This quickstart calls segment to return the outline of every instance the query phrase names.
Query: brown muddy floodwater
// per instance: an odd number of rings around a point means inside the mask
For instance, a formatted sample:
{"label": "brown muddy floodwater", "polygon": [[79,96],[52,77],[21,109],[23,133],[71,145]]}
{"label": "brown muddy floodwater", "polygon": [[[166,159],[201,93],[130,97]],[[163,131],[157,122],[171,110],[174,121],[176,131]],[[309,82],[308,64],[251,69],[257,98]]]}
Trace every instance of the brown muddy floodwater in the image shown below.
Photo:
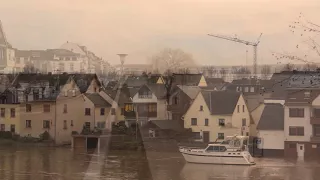
{"label": "brown muddy floodwater", "polygon": [[[185,163],[179,153],[144,152],[126,151],[110,151],[105,154],[96,155],[91,153],[75,152],[68,148],[56,148],[14,147],[0,147],[0,180],[63,180],[85,179],[128,180],[199,180],[320,180],[320,165],[317,161],[307,162],[300,160],[288,161],[280,159],[256,159],[258,165],[247,167],[249,166],[206,165]],[[94,165],[95,171],[88,170],[90,162]],[[98,162],[97,157],[100,158]]]}

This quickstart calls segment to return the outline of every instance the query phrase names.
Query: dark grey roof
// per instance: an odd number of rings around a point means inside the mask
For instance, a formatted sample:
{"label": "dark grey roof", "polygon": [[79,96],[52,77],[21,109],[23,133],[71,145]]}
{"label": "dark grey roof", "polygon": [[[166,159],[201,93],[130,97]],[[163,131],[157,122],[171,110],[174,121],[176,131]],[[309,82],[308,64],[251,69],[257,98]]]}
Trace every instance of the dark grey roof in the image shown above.
{"label": "dark grey roof", "polygon": [[201,92],[209,109],[210,109],[211,114],[219,115],[222,114],[233,114],[235,108],[240,96],[240,93],[236,92],[222,91],[207,91],[203,90]]}
{"label": "dark grey roof", "polygon": [[320,73],[318,72],[309,72],[311,73],[301,74],[295,74],[291,76],[289,81],[287,85],[287,88],[295,88],[299,89],[304,88],[320,88],[320,83],[319,85],[320,77]]}
{"label": "dark grey roof", "polygon": [[183,128],[181,124],[179,124],[179,122],[175,120],[151,120],[151,124],[152,123],[158,127],[163,130],[168,130],[183,131]]}
{"label": "dark grey roof", "polygon": [[264,96],[259,94],[255,94],[257,95],[245,95],[244,98],[246,102],[247,106],[249,110],[249,112],[251,112],[257,108],[260,104],[263,104],[264,100]]}
{"label": "dark grey roof", "polygon": [[195,99],[198,94],[200,91],[201,90],[200,87],[196,86],[188,86],[178,85],[178,86],[181,90],[182,91],[188,96],[192,99]]}
{"label": "dark grey roof", "polygon": [[173,84],[180,85],[197,86],[198,86],[199,83],[202,76],[202,74],[173,74],[174,78],[173,80]]}
{"label": "dark grey roof", "polygon": [[164,84],[150,84],[146,86],[151,90],[151,91],[158,99],[162,99],[166,98],[166,89]]}
{"label": "dark grey roof", "polygon": [[90,94],[86,93],[85,96],[97,107],[111,107],[111,104],[109,103],[102,97],[97,93],[92,93]]}
{"label": "dark grey roof", "polygon": [[284,128],[284,109],[282,105],[280,104],[265,104],[264,110],[263,111],[259,122],[257,126],[257,129],[262,130],[283,130]]}

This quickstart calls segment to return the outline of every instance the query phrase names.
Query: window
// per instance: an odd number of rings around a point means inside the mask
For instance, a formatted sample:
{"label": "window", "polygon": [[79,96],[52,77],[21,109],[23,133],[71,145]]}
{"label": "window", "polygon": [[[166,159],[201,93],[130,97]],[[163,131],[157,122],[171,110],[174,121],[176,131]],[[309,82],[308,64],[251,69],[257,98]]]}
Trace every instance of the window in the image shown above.
{"label": "window", "polygon": [[63,113],[67,113],[67,104],[64,104]]}
{"label": "window", "polygon": [[245,105],[242,106],[243,112],[245,112]]}
{"label": "window", "polygon": [[90,129],[90,125],[91,126],[90,122],[85,122],[85,127],[86,129]]}
{"label": "window", "polygon": [[244,90],[244,92],[249,92],[249,87],[245,87]]}
{"label": "window", "polygon": [[100,129],[104,129],[105,127],[105,122],[97,122],[97,127]]}
{"label": "window", "polygon": [[101,116],[105,115],[105,108],[101,108],[100,110],[100,114]]}
{"label": "window", "polygon": [[77,57],[72,57],[72,60],[77,60]]}
{"label": "window", "polygon": [[289,117],[304,117],[304,108],[289,108]]}
{"label": "window", "polygon": [[207,119],[205,119],[205,126],[209,126],[209,120]]}
{"label": "window", "polygon": [[175,105],[179,104],[179,100],[177,96],[175,96],[174,99],[174,103]]}
{"label": "window", "polygon": [[224,139],[224,133],[218,133],[218,139]]}
{"label": "window", "polygon": [[70,125],[72,128],[74,126],[73,121],[72,119]]}
{"label": "window", "polygon": [[0,131],[5,131],[5,124],[1,124],[0,127]]}
{"label": "window", "polygon": [[75,97],[76,95],[76,90],[72,90],[72,96]]}
{"label": "window", "polygon": [[242,121],[242,126],[246,126],[247,125],[246,120],[246,118],[243,118]]}
{"label": "window", "polygon": [[39,89],[34,89],[33,92],[33,99],[35,100],[39,100]]}
{"label": "window", "polygon": [[236,90],[238,93],[240,90],[240,89],[237,85]]}
{"label": "window", "polygon": [[5,108],[1,108],[1,117],[5,117]]}
{"label": "window", "polygon": [[240,108],[238,104],[237,106],[237,110],[238,114],[240,112]]}
{"label": "window", "polygon": [[192,137],[195,139],[201,139],[200,132],[192,132]]}
{"label": "window", "polygon": [[10,132],[15,133],[15,125],[13,124],[11,124],[10,128]]}
{"label": "window", "polygon": [[196,124],[197,126],[197,118],[191,118],[191,125],[195,126]]}
{"label": "window", "polygon": [[124,108],[121,108],[121,115],[124,115]]}
{"label": "window", "polygon": [[67,120],[64,120],[63,123],[63,129],[67,129]]}
{"label": "window", "polygon": [[59,63],[59,68],[60,72],[64,72],[65,71],[64,68],[64,63]]}
{"label": "window", "polygon": [[26,120],[26,128],[31,128],[31,120]]}
{"label": "window", "polygon": [[149,104],[148,107],[148,112],[157,112],[157,104]]}
{"label": "window", "polygon": [[10,111],[10,115],[13,119],[15,116],[15,108],[11,108]]}
{"label": "window", "polygon": [[203,111],[203,107],[204,106],[200,105],[200,111]]}
{"label": "window", "polygon": [[85,108],[85,114],[86,116],[90,116],[91,115],[91,111],[90,108]]}
{"label": "window", "polygon": [[115,115],[116,113],[115,108],[111,108],[111,115]]}
{"label": "window", "polygon": [[50,104],[44,104],[43,107],[43,112],[50,112]]}
{"label": "window", "polygon": [[133,104],[126,104],[125,107],[125,111],[128,112],[134,111]]}
{"label": "window", "polygon": [[69,60],[70,60],[70,57],[67,57],[64,59]]}
{"label": "window", "polygon": [[290,126],[289,129],[289,135],[292,136],[304,136],[304,127],[294,127]]}
{"label": "window", "polygon": [[305,92],[304,93],[305,98],[310,98],[310,91],[307,91]]}
{"label": "window", "polygon": [[320,117],[320,109],[314,109],[313,112],[313,117]]}
{"label": "window", "polygon": [[149,90],[143,90],[145,91],[140,91],[138,95],[139,98],[146,99],[151,99],[152,97],[152,92]]}
{"label": "window", "polygon": [[314,125],[313,128],[313,136],[315,136],[319,137],[320,135],[320,125]]}
{"label": "window", "polygon": [[219,126],[225,126],[225,119],[219,119]]}
{"label": "window", "polygon": [[254,87],[250,87],[250,92],[254,92]]}
{"label": "window", "polygon": [[43,120],[43,128],[48,129],[50,128],[50,121],[48,120]]}
{"label": "window", "polygon": [[31,109],[31,104],[26,104],[26,112],[31,112],[32,108]]}

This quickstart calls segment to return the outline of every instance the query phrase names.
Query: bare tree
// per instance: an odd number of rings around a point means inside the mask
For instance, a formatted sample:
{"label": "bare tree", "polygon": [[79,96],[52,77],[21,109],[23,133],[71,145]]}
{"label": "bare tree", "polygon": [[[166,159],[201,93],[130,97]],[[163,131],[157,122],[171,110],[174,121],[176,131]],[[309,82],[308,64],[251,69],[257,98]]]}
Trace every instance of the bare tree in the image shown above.
{"label": "bare tree", "polygon": [[303,68],[304,71],[315,71],[319,68],[318,67],[316,64],[308,63],[304,65]]}
{"label": "bare tree", "polygon": [[294,64],[288,63],[286,64],[285,65],[282,70],[285,71],[290,71],[294,70]]}
{"label": "bare tree", "polygon": [[243,78],[249,78],[251,73],[250,70],[245,67],[241,67],[234,72],[232,73],[239,75],[237,76],[241,76]]}
{"label": "bare tree", "polygon": [[192,55],[185,52],[180,49],[176,49],[166,48],[151,57],[151,60],[153,64],[156,64],[160,72],[167,72],[165,71],[169,70],[172,72],[176,72],[180,69],[182,68],[186,68],[189,66],[195,65]]}
{"label": "bare tree", "polygon": [[263,79],[267,79],[271,73],[271,67],[268,65],[263,65],[262,69],[261,70],[262,77]]}
{"label": "bare tree", "polygon": [[225,80],[227,72],[225,68],[221,68],[219,72],[221,76],[221,78]]}
{"label": "bare tree", "polygon": [[178,73],[183,74],[190,74],[190,69],[188,68],[180,68],[179,70],[178,68]]}
{"label": "bare tree", "polygon": [[32,62],[27,62],[23,69],[23,73],[36,73],[40,72],[39,69],[35,68],[34,64],[30,63]]}
{"label": "bare tree", "polygon": [[[302,44],[297,44],[296,43],[295,48],[299,49],[303,46],[307,45],[307,46],[311,51],[309,52],[314,52],[315,56],[320,56],[320,46],[317,42],[315,38],[320,34],[320,25],[306,19],[302,13],[300,13],[299,16],[296,21],[289,25],[290,30],[292,33],[297,35],[304,39],[302,42],[304,43]],[[305,54],[300,56],[294,55],[290,53],[273,53],[272,55],[278,60],[283,59],[285,60],[298,61],[310,64],[316,64],[315,62],[311,60],[312,54],[307,54],[307,52],[305,52]]]}

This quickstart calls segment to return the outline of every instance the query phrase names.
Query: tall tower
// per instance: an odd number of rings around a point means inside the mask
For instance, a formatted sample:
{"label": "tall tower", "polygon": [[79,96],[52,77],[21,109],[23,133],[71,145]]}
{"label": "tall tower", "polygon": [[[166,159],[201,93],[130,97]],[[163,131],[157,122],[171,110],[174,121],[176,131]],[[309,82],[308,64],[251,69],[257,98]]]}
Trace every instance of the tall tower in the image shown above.
{"label": "tall tower", "polygon": [[121,67],[120,78],[123,74],[123,68],[125,60],[125,59],[128,54],[117,54],[120,58]]}

